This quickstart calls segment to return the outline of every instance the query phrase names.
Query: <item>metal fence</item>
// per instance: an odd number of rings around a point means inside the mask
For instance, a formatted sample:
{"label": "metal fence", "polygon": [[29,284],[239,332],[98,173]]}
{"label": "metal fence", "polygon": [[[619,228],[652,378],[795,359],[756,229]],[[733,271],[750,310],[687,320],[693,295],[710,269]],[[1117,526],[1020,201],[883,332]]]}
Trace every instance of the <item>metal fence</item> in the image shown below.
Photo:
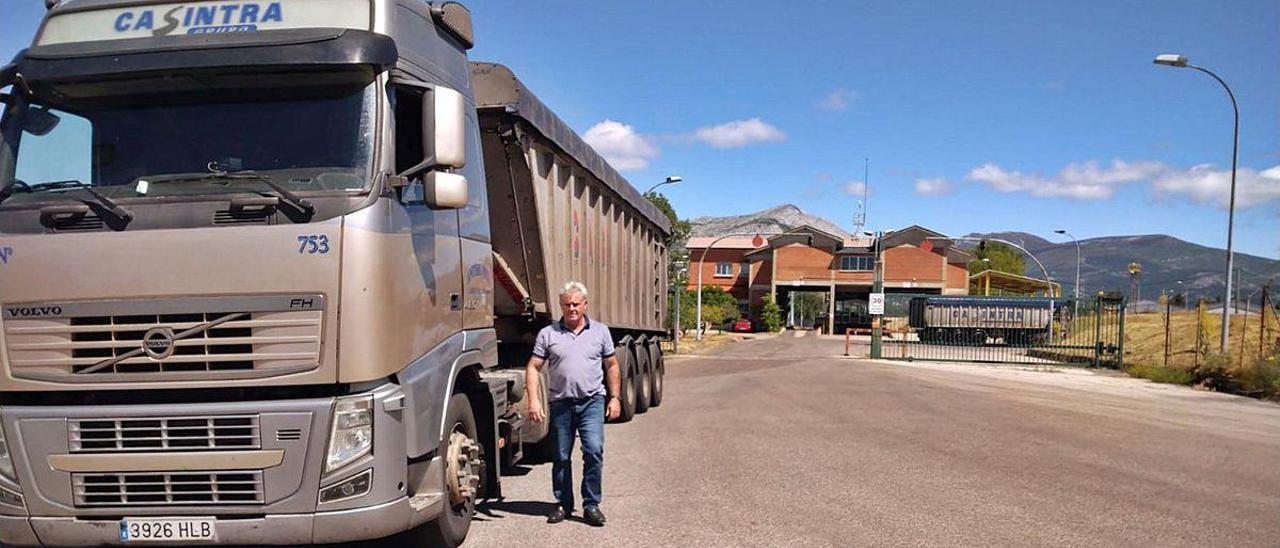
{"label": "metal fence", "polygon": [[1235,304],[1228,316],[1230,323],[1230,339],[1224,353],[1220,345],[1221,316],[1219,311],[1210,311],[1207,303],[1203,301],[1193,305],[1180,300],[1164,299],[1156,311],[1129,317],[1135,323],[1131,336],[1139,338],[1133,342],[1137,363],[1181,370],[1193,371],[1203,366],[1210,357],[1215,355],[1227,361],[1221,365],[1240,367],[1251,362],[1273,356],[1280,352],[1280,319],[1269,287],[1263,287],[1260,303]]}
{"label": "metal fence", "polygon": [[1066,363],[1115,368],[1122,366],[1124,351],[1125,299],[1117,296],[1100,296],[1078,303],[1069,299],[1034,298],[911,296],[905,315],[887,317],[883,353],[885,359],[1037,364]]}

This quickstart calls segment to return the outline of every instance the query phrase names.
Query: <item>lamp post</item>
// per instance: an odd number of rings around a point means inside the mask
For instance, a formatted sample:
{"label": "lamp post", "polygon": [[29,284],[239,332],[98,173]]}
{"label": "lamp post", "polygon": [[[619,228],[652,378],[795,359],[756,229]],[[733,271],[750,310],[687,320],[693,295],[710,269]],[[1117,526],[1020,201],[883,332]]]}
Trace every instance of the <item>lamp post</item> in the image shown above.
{"label": "lamp post", "polygon": [[1080,280],[1081,258],[1081,249],[1078,240],[1065,229],[1054,230],[1055,233],[1068,236],[1072,239],[1075,244],[1076,250],[1076,267],[1075,280],[1074,297],[1073,318],[1078,317],[1078,307],[1080,295]]}
{"label": "lamp post", "polygon": [[718,237],[707,245],[702,251],[699,258],[697,268],[696,311],[695,340],[702,341],[702,294],[701,294],[703,274],[703,262],[708,251],[718,242],[726,238],[736,236],[758,236],[758,234],[752,233],[730,233]]}
{"label": "lamp post", "polygon": [[1186,56],[1175,54],[1160,54],[1154,60],[1154,64],[1180,68],[1190,68],[1205,73],[1212,77],[1224,88],[1230,99],[1234,115],[1234,124],[1231,181],[1227,234],[1226,265],[1226,280],[1223,298],[1222,322],[1220,336],[1220,348],[1223,353],[1227,352],[1229,337],[1229,318],[1228,305],[1231,301],[1232,283],[1231,277],[1233,265],[1233,232],[1234,210],[1236,191],[1236,177],[1239,137],[1239,113],[1235,97],[1228,85],[1214,73],[1204,68],[1189,64]]}
{"label": "lamp post", "polygon": [[673,354],[679,354],[679,341],[682,333],[681,322],[681,311],[682,309],[681,298],[687,286],[687,268],[681,263],[677,263],[676,276],[678,280],[685,280],[675,288],[676,291],[674,297],[675,305],[673,339]]}
{"label": "lamp post", "polygon": [[672,175],[674,176],[668,176],[664,181],[654,185],[649,190],[644,193],[647,195],[652,192],[657,188],[664,185],[669,184],[673,184],[678,183],[682,181],[682,177]]}

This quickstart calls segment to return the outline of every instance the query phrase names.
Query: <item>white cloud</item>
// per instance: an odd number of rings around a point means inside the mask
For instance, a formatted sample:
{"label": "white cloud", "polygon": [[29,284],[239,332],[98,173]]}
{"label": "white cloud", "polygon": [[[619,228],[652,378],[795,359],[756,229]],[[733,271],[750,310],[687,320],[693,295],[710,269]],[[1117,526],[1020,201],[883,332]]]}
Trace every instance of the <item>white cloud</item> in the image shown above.
{"label": "white cloud", "polygon": [[[1158,194],[1167,195],[1183,194],[1200,203],[1211,204],[1224,208],[1228,207],[1230,196],[1230,179],[1231,173],[1229,169],[1216,169],[1204,163],[1183,171],[1170,171],[1157,178],[1152,187]],[[1248,168],[1237,169],[1237,187],[1236,206],[1242,209],[1254,206],[1280,198],[1280,164],[1269,169],[1258,172]]]}
{"label": "white cloud", "polygon": [[951,183],[945,179],[941,178],[920,178],[915,180],[915,193],[922,195],[935,196],[948,194],[952,189]]}
{"label": "white cloud", "polygon": [[841,189],[844,193],[854,197],[861,198],[868,189],[866,183],[862,181],[850,181],[842,185]]}
{"label": "white cloud", "polygon": [[826,95],[817,105],[824,110],[835,112],[842,112],[848,110],[851,104],[857,101],[859,95],[854,91],[837,88]]}
{"label": "white cloud", "polygon": [[606,119],[587,130],[583,136],[584,140],[606,159],[614,168],[623,171],[645,169],[649,162],[659,156],[660,150],[650,139],[637,133],[632,126],[612,120]]}
{"label": "white cloud", "polygon": [[736,148],[761,143],[782,141],[786,139],[786,134],[776,127],[764,122],[759,117],[750,119],[734,121],[715,126],[700,128],[695,131],[694,135],[696,139],[716,148]]}
{"label": "white cloud", "polygon": [[1038,197],[1064,197],[1082,200],[1097,200],[1111,198],[1119,185],[1154,178],[1169,169],[1163,163],[1151,161],[1127,162],[1114,159],[1109,167],[1100,167],[1096,161],[1069,164],[1054,177],[1047,177],[1037,174],[1025,174],[1015,171],[1008,171],[992,163],[987,163],[970,171],[966,178],[987,184],[1000,193],[1025,192]]}

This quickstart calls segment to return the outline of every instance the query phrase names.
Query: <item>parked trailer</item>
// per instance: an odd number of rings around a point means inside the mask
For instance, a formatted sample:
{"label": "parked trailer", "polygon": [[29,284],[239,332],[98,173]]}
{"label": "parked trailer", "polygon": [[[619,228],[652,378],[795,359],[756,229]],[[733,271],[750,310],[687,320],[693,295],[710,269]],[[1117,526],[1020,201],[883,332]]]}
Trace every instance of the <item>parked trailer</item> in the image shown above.
{"label": "parked trailer", "polygon": [[501,496],[501,473],[546,435],[546,423],[525,422],[524,368],[535,333],[559,315],[556,290],[571,278],[589,284],[592,317],[612,325],[625,373],[626,418],[661,401],[668,221],[503,67],[467,62],[473,40],[470,13],[458,3],[414,0],[278,0],[221,4],[152,0],[54,0],[31,45],[0,71],[0,89],[10,85],[0,126],[0,433],[0,544],[93,545],[155,542],[234,545],[335,543],[401,535],[398,544],[458,546],[467,536],[477,500]]}
{"label": "parked trailer", "polygon": [[909,326],[916,329],[922,342],[944,344],[986,344],[989,340],[1016,345],[1041,342],[1048,336],[1048,329],[1056,311],[1063,310],[1063,301],[1050,299],[992,297],[916,297],[910,301]]}

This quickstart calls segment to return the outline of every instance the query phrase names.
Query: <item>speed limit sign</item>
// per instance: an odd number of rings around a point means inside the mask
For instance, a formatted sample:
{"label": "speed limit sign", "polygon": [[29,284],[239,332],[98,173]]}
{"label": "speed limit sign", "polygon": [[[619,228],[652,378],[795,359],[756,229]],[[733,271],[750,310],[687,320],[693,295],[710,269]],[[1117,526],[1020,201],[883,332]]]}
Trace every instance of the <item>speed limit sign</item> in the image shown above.
{"label": "speed limit sign", "polygon": [[871,293],[869,297],[869,313],[872,315],[883,315],[885,307],[885,293]]}

